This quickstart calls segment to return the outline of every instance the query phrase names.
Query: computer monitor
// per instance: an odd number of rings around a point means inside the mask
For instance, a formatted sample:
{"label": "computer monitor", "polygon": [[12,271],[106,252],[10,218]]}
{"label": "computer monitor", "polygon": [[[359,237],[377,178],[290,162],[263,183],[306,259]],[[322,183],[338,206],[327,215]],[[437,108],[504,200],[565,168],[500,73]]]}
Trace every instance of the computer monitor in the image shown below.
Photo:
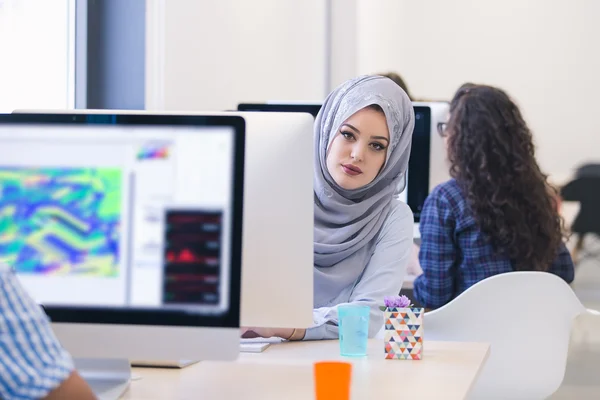
{"label": "computer monitor", "polygon": [[413,213],[415,222],[419,222],[423,205],[429,193],[430,163],[431,135],[431,111],[430,107],[424,106],[414,106],[415,121],[412,139],[411,151],[407,175],[407,181],[405,193],[405,201],[410,207]]}
{"label": "computer monitor", "polygon": [[250,112],[230,113],[245,118],[247,131],[244,206],[244,238],[242,268],[242,326],[253,327],[306,328],[313,324],[314,206],[313,178],[314,174],[313,117],[307,113]]}
{"label": "computer monitor", "polygon": [[430,117],[430,123],[428,128],[424,125],[423,129],[428,129],[430,141],[429,164],[429,189],[430,191],[438,185],[450,179],[449,168],[447,160],[446,150],[443,138],[439,135],[437,127],[439,123],[448,121],[449,115],[449,102],[435,101],[437,102],[413,102],[417,114],[417,108],[425,108]]}
{"label": "computer monitor", "polygon": [[16,269],[19,279],[34,299],[43,305],[62,344],[75,357],[89,358],[168,361],[177,360],[231,360],[237,357],[239,349],[245,122],[238,116],[111,115],[62,114],[14,114],[0,116],[0,257]]}
{"label": "computer monitor", "polygon": [[265,103],[240,103],[237,107],[237,111],[246,111],[281,112],[297,112],[310,113],[315,119],[322,105],[323,104],[313,103]]}
{"label": "computer monitor", "polygon": [[[242,276],[241,327],[305,328],[313,324],[313,268],[313,247],[314,207],[313,177],[314,159],[313,132],[314,118],[307,113],[283,112],[212,112],[163,111],[159,113],[186,115],[236,116],[244,118],[246,130]],[[129,114],[134,113],[157,114],[153,111],[111,110],[85,110],[81,112],[100,114]],[[32,112],[27,110],[18,110],[14,112]],[[57,113],[66,111],[52,110]]]}
{"label": "computer monitor", "polygon": [[[420,216],[424,202],[432,187],[432,182],[441,183],[441,176],[448,176],[444,163],[445,157],[440,162],[437,158],[444,148],[440,149],[440,139],[437,134],[437,122],[441,122],[446,117],[448,104],[441,102],[413,102],[415,117],[415,124],[405,190],[399,195],[399,199],[407,203],[413,212],[415,224],[420,221]],[[244,111],[283,112],[307,112],[316,117],[321,107],[319,103],[288,103],[270,102],[268,103],[242,103],[238,105],[238,110]]]}

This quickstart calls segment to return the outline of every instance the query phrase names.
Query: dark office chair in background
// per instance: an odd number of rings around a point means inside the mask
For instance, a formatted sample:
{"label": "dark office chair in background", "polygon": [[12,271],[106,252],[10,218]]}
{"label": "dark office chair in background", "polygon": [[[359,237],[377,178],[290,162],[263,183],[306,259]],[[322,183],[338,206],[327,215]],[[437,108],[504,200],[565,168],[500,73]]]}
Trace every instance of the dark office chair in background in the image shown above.
{"label": "dark office chair in background", "polygon": [[580,203],[580,210],[573,223],[570,231],[578,236],[575,248],[574,261],[576,264],[580,263],[583,259],[592,257],[600,260],[600,252],[586,252],[584,248],[584,239],[589,234],[594,234],[600,238],[600,164],[595,164],[592,163],[583,165],[577,169],[575,178],[561,189],[561,196],[564,201],[574,201]]}

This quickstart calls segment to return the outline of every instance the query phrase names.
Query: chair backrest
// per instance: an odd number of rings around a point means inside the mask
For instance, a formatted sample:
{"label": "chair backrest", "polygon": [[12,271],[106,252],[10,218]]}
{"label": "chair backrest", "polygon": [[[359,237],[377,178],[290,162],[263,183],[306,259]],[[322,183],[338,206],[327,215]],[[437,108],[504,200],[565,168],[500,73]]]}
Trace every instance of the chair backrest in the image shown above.
{"label": "chair backrest", "polygon": [[587,163],[589,164],[584,164],[578,167],[576,172],[576,176],[577,178],[586,177],[596,177],[600,178],[600,164],[596,163]]}
{"label": "chair backrest", "polygon": [[[557,390],[564,377],[571,329],[575,317],[586,310],[566,282],[551,273],[541,272],[511,272],[490,277],[475,284],[447,305],[424,315],[424,340],[486,342],[491,344],[490,355],[473,388],[470,399],[525,399],[529,400],[546,398]],[[427,357],[426,342],[423,356]]]}

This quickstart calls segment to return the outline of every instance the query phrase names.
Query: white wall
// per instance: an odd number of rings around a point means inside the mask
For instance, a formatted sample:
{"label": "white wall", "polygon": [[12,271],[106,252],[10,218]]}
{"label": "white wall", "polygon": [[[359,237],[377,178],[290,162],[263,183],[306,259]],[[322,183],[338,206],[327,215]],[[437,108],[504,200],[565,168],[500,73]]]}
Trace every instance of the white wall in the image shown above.
{"label": "white wall", "polygon": [[[321,100],[327,91],[326,82],[325,36],[326,2],[322,0],[287,1],[273,0],[193,0],[163,1],[164,11],[163,28],[154,18],[151,29],[163,29],[164,44],[149,31],[150,53],[163,51],[162,56],[151,56],[150,60],[164,59],[163,72],[150,75],[150,85],[160,84],[162,89],[150,88],[149,97],[155,96],[150,108],[163,108],[171,110],[213,110],[234,109],[239,102],[248,101],[285,100]],[[147,0],[151,12],[161,0]],[[163,82],[157,82],[161,75]]]}
{"label": "white wall", "polygon": [[346,80],[356,76],[358,74],[359,52],[358,46],[359,34],[357,27],[358,11],[357,0],[323,0],[331,2],[331,12],[329,20],[331,34],[330,39],[330,76],[331,78],[329,90],[331,90]]}
{"label": "white wall", "polygon": [[73,0],[27,0],[0,0],[0,112],[8,112],[18,108],[28,109],[45,108],[68,108],[74,106],[74,60],[73,55],[74,45],[73,34],[75,26],[74,21]]}
{"label": "white wall", "polygon": [[414,96],[448,100],[459,86],[466,81],[496,85],[506,90],[517,101],[532,129],[538,146],[538,159],[545,171],[554,175],[566,174],[580,163],[591,159],[600,160],[600,121],[597,110],[600,105],[600,24],[596,23],[600,12],[600,2],[595,0],[389,0],[357,0],[358,64],[357,73],[368,73],[392,69],[402,74]]}
{"label": "white wall", "polygon": [[[332,87],[357,74],[395,70],[405,78],[413,95],[419,98],[450,99],[454,91],[465,81],[501,86],[517,101],[532,129],[538,146],[538,158],[544,170],[556,176],[566,175],[581,162],[600,158],[600,119],[595,116],[600,102],[600,24],[595,23],[600,11],[600,0],[317,0],[292,1],[270,0],[181,0],[177,1],[147,0],[149,4],[162,3],[166,13],[153,22],[163,21],[162,46],[156,36],[157,28],[149,24],[150,69],[164,61],[158,74],[148,73],[147,94],[156,101],[149,101],[150,108],[213,110],[233,108],[241,101],[288,100],[321,100]],[[332,6],[328,26],[326,22],[329,1]],[[152,56],[153,52],[163,53],[159,58]]]}

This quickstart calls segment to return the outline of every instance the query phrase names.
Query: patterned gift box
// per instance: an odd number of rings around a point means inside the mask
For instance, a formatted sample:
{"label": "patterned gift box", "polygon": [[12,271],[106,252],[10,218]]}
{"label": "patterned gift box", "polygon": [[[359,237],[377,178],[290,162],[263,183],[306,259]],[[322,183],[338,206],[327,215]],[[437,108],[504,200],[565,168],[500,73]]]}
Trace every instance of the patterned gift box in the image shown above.
{"label": "patterned gift box", "polygon": [[387,307],[384,311],[385,333],[384,337],[385,359],[422,360],[423,348],[423,320],[424,308],[395,308]]}

